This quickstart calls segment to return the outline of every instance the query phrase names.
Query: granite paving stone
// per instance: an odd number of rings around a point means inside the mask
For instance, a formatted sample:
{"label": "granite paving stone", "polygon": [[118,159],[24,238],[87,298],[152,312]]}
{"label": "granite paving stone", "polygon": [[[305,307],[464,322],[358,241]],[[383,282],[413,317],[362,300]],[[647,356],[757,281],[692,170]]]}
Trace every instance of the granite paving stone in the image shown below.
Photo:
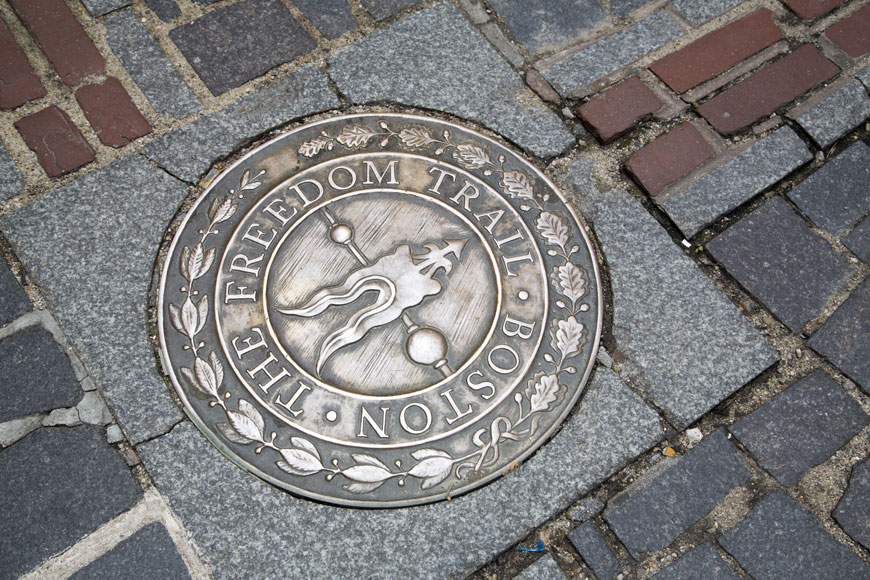
{"label": "granite paving stone", "polygon": [[340,102],[328,86],[327,79],[312,65],[307,65],[255,93],[244,97],[223,109],[172,132],[149,144],[144,150],[145,155],[174,175],[188,182],[195,182],[207,171],[214,161],[231,153],[249,141],[268,130],[288,122],[295,118],[338,107]]}
{"label": "granite paving stone", "polygon": [[679,11],[693,26],[697,26],[721,14],[743,2],[743,0],[674,0],[673,4]]}
{"label": "granite paving stone", "polygon": [[295,0],[294,5],[304,13],[307,18],[311,21],[321,34],[330,39],[337,38],[346,33],[359,27],[347,0]]}
{"label": "granite paving stone", "polygon": [[544,2],[530,2],[519,0],[491,0],[490,3],[497,13],[503,20],[516,40],[526,47],[534,55],[563,48],[586,33],[590,32],[606,20],[607,14],[596,0],[548,0]]}
{"label": "granite paving stone", "polygon": [[827,358],[870,393],[870,359],[867,355],[870,350],[870,280],[865,280],[833,314],[808,342],[809,346]]}
{"label": "granite paving stone", "polygon": [[71,172],[95,160],[95,152],[65,111],[54,105],[50,106],[30,115],[23,117],[13,124],[24,139],[30,149],[36,153],[39,162],[49,177],[58,177]]}
{"label": "granite paving stone", "polygon": [[187,187],[139,156],[129,156],[53,191],[0,219],[0,227],[34,280],[43,290],[49,306],[76,348],[91,376],[116,413],[119,422],[133,443],[164,432],[180,418],[180,412],[170,398],[168,388],[158,373],[147,330],[147,301],[156,254],[165,229],[187,192]]}
{"label": "granite paving stone", "polygon": [[862,124],[870,115],[870,99],[865,88],[861,82],[854,80],[802,115],[797,118],[798,123],[805,129],[820,147],[827,148],[854,128]]}
{"label": "granite paving stone", "polygon": [[578,108],[578,113],[584,122],[603,144],[609,143],[661,109],[663,104],[656,94],[637,76],[633,76],[607,89],[603,94],[595,96]]}
{"label": "granite paving stone", "polygon": [[109,551],[71,576],[71,580],[114,580],[127,577],[133,573],[138,580],[179,580],[191,577],[169,534],[161,523],[155,522],[144,527]]}
{"label": "granite paving stone", "polygon": [[83,394],[67,356],[46,329],[38,325],[23,329],[0,341],[0,391],[4,403],[0,409],[0,422],[36,413],[48,412],[55,408],[75,406]]}
{"label": "granite paving stone", "polygon": [[89,122],[95,130],[101,142],[110,147],[119,148],[151,132],[151,126],[139,111],[118,79],[114,77],[110,77],[102,83],[83,86],[76,90],[75,97]]}
{"label": "granite paving stone", "polygon": [[686,455],[663,466],[665,470],[652,473],[652,478],[630,487],[612,499],[603,517],[633,555],[659,550],[671,544],[676,538],[723,501],[726,495],[749,478],[750,473],[739,451],[726,437],[721,429],[707,436],[704,441]]}
{"label": "granite paving stone", "polygon": [[5,325],[31,310],[31,305],[25,294],[8,265],[2,260],[0,260],[0,327]]}
{"label": "granite paving stone", "polygon": [[753,144],[685,189],[670,196],[660,204],[687,237],[692,237],[704,227],[746,202],[813,158],[803,141],[789,127],[783,127]]}
{"label": "granite paving stone", "polygon": [[610,0],[610,9],[613,14],[618,17],[622,17],[637,9],[638,9],[652,2],[652,0]]}
{"label": "granite paving stone", "polygon": [[4,201],[16,195],[21,192],[25,185],[24,179],[5,147],[0,143],[0,202]]}
{"label": "granite paving stone", "polygon": [[622,571],[622,567],[611,551],[595,524],[591,521],[583,524],[571,532],[568,536],[571,543],[594,573],[599,580],[609,580]]}
{"label": "granite paving stone", "polygon": [[46,91],[38,76],[34,72],[27,57],[9,30],[4,21],[0,20],[0,110],[10,110],[16,108],[26,102],[44,96]]}
{"label": "granite paving stone", "polygon": [[[535,455],[510,474],[474,492],[443,502],[407,509],[379,510],[351,510],[302,500],[265,485],[228,462],[188,421],[178,425],[168,434],[137,447],[147,469],[218,579],[238,577],[238,565],[243,559],[250,577],[285,577],[290,562],[297,577],[403,577],[424,579],[466,576],[584,494],[663,436],[657,415],[612,372],[599,367],[575,416]],[[283,543],[280,550],[274,549],[274,537],[293,537],[295,541]],[[227,542],[226,529],[234,529],[233,542]]]}
{"label": "granite paving stone", "polygon": [[123,460],[105,441],[102,428],[94,426],[73,428],[45,428],[37,430],[0,453],[0,527],[0,579],[17,578],[49,557],[69,547],[82,537],[134,505],[143,493]]}
{"label": "granite paving stone", "polygon": [[782,0],[788,7],[802,18],[808,20],[817,18],[826,14],[844,2],[846,0]]}
{"label": "granite paving stone", "polygon": [[805,324],[820,313],[825,304],[849,279],[851,272],[847,260],[833,250],[827,241],[813,232],[782,197],[773,197],[769,201],[708,243],[707,248],[721,265],[745,288],[764,304],[794,332],[800,332]]}
{"label": "granite paving stone", "polygon": [[862,220],[842,242],[846,247],[862,260],[867,263],[870,263],[870,216]]}
{"label": "granite paving stone", "polygon": [[836,23],[826,30],[825,35],[852,58],[858,58],[870,52],[870,6],[864,6],[846,18]]}
{"label": "granite paving stone", "polygon": [[236,4],[220,7],[190,23],[170,30],[170,37],[213,94],[220,95],[253,79],[281,64],[291,61],[315,48],[315,42],[292,16],[286,6],[279,0],[246,0]]}
{"label": "granite paving stone", "polygon": [[788,196],[817,226],[835,236],[839,236],[849,230],[865,215],[870,211],[870,196],[867,189],[870,182],[870,147],[859,140],[815,172],[789,192]]}
{"label": "granite paving stone", "polygon": [[112,11],[130,6],[130,0],[81,0],[90,14],[94,16],[102,16]]}
{"label": "granite paving stone", "polygon": [[738,576],[720,556],[711,543],[706,542],[681,556],[677,562],[665,568],[660,572],[651,577],[657,580],[738,580]]}
{"label": "granite paving stone", "polygon": [[684,122],[658,137],[631,155],[625,163],[625,168],[649,195],[657,196],[668,186],[703,164],[714,156],[714,150],[692,123]]}
{"label": "granite paving stone", "polygon": [[170,22],[181,15],[181,11],[175,0],[144,0],[149,9],[157,15],[163,22]]}
{"label": "granite paving stone", "polygon": [[856,78],[861,81],[864,86],[870,91],[870,67],[866,67],[860,71],[856,74]]}
{"label": "granite paving stone", "polygon": [[750,512],[746,518],[721,536],[719,542],[722,547],[735,557],[743,569],[758,580],[792,580],[796,578],[846,578],[857,579],[870,577],[870,567],[856,555],[826,532],[815,517],[782,491],[772,490]]}
{"label": "granite paving stone", "polygon": [[[440,3],[403,19],[390,26],[337,51],[329,60],[329,74],[343,94],[354,103],[366,103],[387,100],[414,106],[440,110],[484,124],[538,156],[547,157],[559,154],[574,142],[573,136],[554,113],[525,85],[520,77],[480,35],[460,12],[450,4]],[[387,59],[383,54],[400,54],[402,59]]]}
{"label": "granite paving stone", "polygon": [[870,550],[870,520],[867,516],[870,511],[870,460],[866,459],[854,467],[846,490],[833,512],[833,516],[848,535]]}
{"label": "granite paving stone", "polygon": [[627,28],[614,33],[579,50],[560,61],[545,67],[541,71],[544,76],[563,97],[569,97],[587,85],[682,36],[682,31],[670,16],[663,12],[656,12]]}
{"label": "granite paving stone", "polygon": [[131,10],[124,10],[110,15],[102,22],[106,29],[106,40],[117,57],[158,113],[180,120],[201,109],[199,101],[174,68],[155,40],[147,31],[136,15]]}
{"label": "granite paving stone", "polygon": [[516,580],[564,580],[565,576],[554,559],[548,553],[540,557],[531,565],[522,571],[516,578]]}
{"label": "granite paving stone", "polygon": [[868,423],[868,417],[856,402],[835,382],[821,370],[817,370],[793,385],[760,408],[728,428],[758,461],[761,467],[769,472],[786,487],[796,487],[806,470],[825,461],[844,445]]}
{"label": "granite paving stone", "polygon": [[383,20],[391,16],[399,11],[414,5],[420,0],[362,0],[362,5],[372,16],[377,21]]}

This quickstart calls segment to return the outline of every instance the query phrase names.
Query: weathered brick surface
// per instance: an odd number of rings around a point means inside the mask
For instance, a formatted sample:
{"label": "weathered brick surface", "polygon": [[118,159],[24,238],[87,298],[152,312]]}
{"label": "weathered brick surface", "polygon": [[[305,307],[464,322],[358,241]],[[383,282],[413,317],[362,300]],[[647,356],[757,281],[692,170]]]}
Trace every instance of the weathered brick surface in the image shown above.
{"label": "weathered brick surface", "polygon": [[686,122],[675,127],[665,134],[657,138],[630,156],[625,165],[626,169],[643,188],[651,195],[658,195],[670,184],[681,178],[713,157],[714,151],[712,147],[692,124]]}
{"label": "weathered brick surface", "polygon": [[34,73],[27,58],[4,22],[0,19],[0,109],[7,110],[13,109],[30,100],[44,96],[47,92],[39,79]]}
{"label": "weathered brick surface", "polygon": [[102,143],[115,148],[121,147],[134,140],[151,132],[151,128],[147,120],[143,117],[118,79],[110,77],[103,83],[83,86],[76,91],[75,96]]}
{"label": "weathered brick surface", "polygon": [[852,58],[858,58],[870,52],[870,4],[858,10],[848,17],[833,25],[826,30],[825,35]]}
{"label": "weathered brick surface", "polygon": [[78,85],[85,76],[103,72],[105,65],[103,58],[92,41],[63,0],[10,0],[11,5],[35,39],[63,81],[70,86]]}
{"label": "weathered brick surface", "polygon": [[680,50],[668,55],[651,65],[650,69],[675,91],[682,93],[712,78],[781,39],[781,35],[768,9],[761,9],[704,36]]}
{"label": "weathered brick surface", "polygon": [[588,128],[605,144],[609,143],[658,111],[663,105],[661,101],[650,88],[637,76],[633,76],[610,88],[602,94],[592,98],[578,109],[578,113]]}
{"label": "weathered brick surface", "polygon": [[844,2],[846,0],[782,0],[788,7],[802,18],[808,20],[817,18],[826,14]]}
{"label": "weathered brick surface", "polygon": [[803,46],[776,62],[761,70],[699,106],[698,111],[713,127],[723,134],[730,134],[738,131],[767,116],[820,83],[833,77],[840,71],[839,67],[823,56],[816,47],[808,44]]}
{"label": "weathered brick surface", "polygon": [[54,104],[47,108],[21,119],[14,124],[16,128],[22,136],[30,149],[36,153],[40,163],[50,177],[56,177],[70,172],[94,160],[95,156],[94,151],[84,138],[67,114]]}

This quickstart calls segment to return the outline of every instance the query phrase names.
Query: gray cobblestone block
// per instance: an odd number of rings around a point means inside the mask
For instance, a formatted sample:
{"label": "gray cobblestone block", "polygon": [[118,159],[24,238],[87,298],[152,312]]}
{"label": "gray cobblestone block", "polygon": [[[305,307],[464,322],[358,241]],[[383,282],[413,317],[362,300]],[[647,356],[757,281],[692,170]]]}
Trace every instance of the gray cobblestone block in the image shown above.
{"label": "gray cobblestone block", "polygon": [[674,0],[674,5],[680,12],[693,26],[697,26],[740,4],[744,0]]}
{"label": "gray cobblestone block", "polygon": [[870,567],[855,554],[828,534],[813,515],[801,507],[799,503],[779,490],[773,490],[758,504],[752,509],[747,517],[733,528],[724,533],[719,542],[753,578],[762,578],[766,580],[792,580],[798,578],[857,579],[870,577]]}
{"label": "gray cobblestone block", "polygon": [[827,358],[870,393],[870,359],[867,355],[870,350],[870,280],[865,280],[833,314],[808,342],[809,346]]}
{"label": "gray cobblestone block", "polygon": [[609,580],[622,571],[622,567],[611,551],[595,524],[590,521],[573,530],[568,536],[570,542],[593,571],[599,580]]}
{"label": "gray cobblestone block", "polygon": [[25,187],[25,182],[23,177],[17,168],[8,152],[2,144],[0,144],[0,202],[4,201],[18,194]]}
{"label": "gray cobblestone block", "polygon": [[870,216],[860,222],[847,237],[843,240],[843,244],[858,257],[865,262],[870,263]]}
{"label": "gray cobblestone block", "polygon": [[175,0],[145,0],[146,5],[164,22],[170,22],[181,15],[181,11]]}
{"label": "gray cobblestone block", "polygon": [[687,237],[693,236],[706,226],[755,196],[813,158],[801,139],[790,128],[784,127],[757,142],[728,161],[710,172],[684,190],[667,198],[661,205]]}
{"label": "gray cobblestone block", "polygon": [[322,34],[327,38],[333,39],[359,27],[358,23],[352,12],[348,0],[294,0],[294,5],[299,8],[318,30]]}
{"label": "gray cobblestone block", "polygon": [[834,517],[846,533],[866,548],[870,550],[870,520],[867,516],[870,512],[870,460],[866,459],[853,468],[849,484],[844,494],[838,503],[833,513]]}
{"label": "gray cobblestone block", "polygon": [[682,31],[669,15],[663,12],[656,12],[626,29],[620,30],[581,49],[562,60],[546,67],[541,71],[543,75],[563,97],[568,97],[589,84],[661,47],[682,35]]}
{"label": "gray cobblestone block", "polygon": [[0,397],[4,401],[0,408],[0,422],[32,414],[48,412],[55,408],[75,406],[83,395],[68,358],[47,330],[37,325],[21,330],[0,341]]}
{"label": "gray cobblestone block", "polygon": [[76,428],[45,428],[38,430],[5,450],[0,456],[0,546],[0,578],[17,578],[53,555],[72,545],[82,537],[134,505],[142,492],[123,460],[106,442],[101,427],[80,427]]}
{"label": "gray cobblestone block", "polygon": [[116,413],[118,419],[131,441],[138,442],[164,432],[181,417],[156,369],[154,354],[147,332],[147,301],[156,254],[165,229],[187,192],[186,186],[138,156],[130,156],[89,174],[2,218],[0,225],[37,284],[45,291],[46,299],[62,327],[71,339],[89,372]]}
{"label": "gray cobblestone block", "polygon": [[617,17],[622,17],[637,9],[638,9],[648,4],[654,0],[610,0],[610,11]]}
{"label": "gray cobblestone block", "polygon": [[[404,510],[353,510],[329,506],[297,498],[267,486],[231,464],[188,422],[183,422],[166,435],[137,447],[146,467],[188,532],[194,535],[203,558],[217,578],[260,577],[286,577],[288,562],[292,562],[295,577],[364,578],[375,576],[423,579],[467,576],[572,503],[662,437],[657,415],[612,372],[598,370],[576,414],[554,438],[515,471],[476,491],[447,501]],[[295,541],[283,543],[280,551],[274,549],[274,537],[293,537]],[[239,554],[258,553],[258,558],[239,558]],[[233,540],[227,542],[226,529],[234,529]]]}
{"label": "gray cobblestone block", "polygon": [[750,473],[740,453],[721,430],[711,434],[697,447],[684,456],[672,462],[650,480],[636,483],[611,500],[603,516],[619,538],[634,555],[661,549],[669,545],[682,533],[721,503],[729,492],[749,478]]}
{"label": "gray cobblestone block", "polygon": [[844,392],[840,386],[821,370],[816,371],[802,379],[759,409],[739,421],[729,429],[758,461],[762,468],[771,473],[779,482],[788,487],[796,486],[806,470],[825,461],[844,445],[868,423],[868,417],[861,409],[857,402]]}
{"label": "gray cobblestone block", "polygon": [[113,51],[154,108],[163,115],[178,119],[186,117],[202,109],[199,101],[174,68],[166,56],[132,11],[126,10],[111,15],[103,21],[106,31],[106,39]]}
{"label": "gray cobblestone block", "polygon": [[101,16],[115,10],[129,6],[131,2],[128,0],[81,0],[90,14],[94,16]]}
{"label": "gray cobblestone block", "polygon": [[810,110],[797,118],[798,123],[805,129],[819,146],[826,149],[854,128],[862,124],[870,115],[870,98],[864,85],[856,80],[846,85]]}
{"label": "gray cobblestone block", "polygon": [[24,292],[7,264],[0,258],[0,327],[1,327],[11,322],[15,319],[31,310],[31,305]]}
{"label": "gray cobblestone block", "polygon": [[826,164],[788,193],[788,197],[818,226],[834,236],[838,236],[850,229],[865,215],[870,211],[870,196],[867,189],[870,178],[870,147],[859,140]]}
{"label": "gray cobblestone block", "polygon": [[401,10],[416,4],[420,0],[362,0],[363,6],[372,16],[377,21],[383,20],[391,16]]}
{"label": "gray cobblestone block", "polygon": [[844,285],[851,275],[851,269],[846,259],[835,252],[827,242],[811,230],[783,198],[775,197],[708,243],[706,247],[733,277],[767,307],[794,332],[800,332],[804,325],[818,314],[830,298]]}
{"label": "gray cobblestone block", "polygon": [[606,20],[607,14],[596,0],[539,0],[532,2],[517,0],[491,0],[490,3],[497,13],[503,20],[516,40],[522,44],[534,55],[563,48],[584,33],[589,32]]}
{"label": "gray cobblestone block", "polygon": [[[540,157],[556,156],[574,143],[574,138],[561,121],[524,83],[518,75],[454,6],[440,3],[403,19],[390,26],[337,51],[329,60],[329,73],[342,93],[355,104],[388,100],[414,106],[440,110],[484,124]],[[402,54],[401,58],[384,58],[391,54]]]}
{"label": "gray cobblestone block", "polygon": [[144,154],[174,175],[188,182],[196,182],[216,160],[229,154],[265,131],[288,122],[293,119],[339,106],[339,101],[328,85],[326,78],[313,65],[306,65],[288,76],[259,91],[241,99],[221,110],[170,133],[150,144],[144,150]]}
{"label": "gray cobblestone block", "polygon": [[678,561],[652,577],[656,580],[738,580],[738,576],[719,555],[713,545],[708,542],[697,547],[682,556]]}
{"label": "gray cobblestone block", "polygon": [[870,91],[870,67],[866,67],[860,71],[856,74],[856,78]]}
{"label": "gray cobblestone block", "polygon": [[553,558],[548,553],[540,557],[531,565],[526,568],[517,576],[515,580],[564,580],[565,576]]}
{"label": "gray cobblestone block", "polygon": [[162,524],[155,522],[146,526],[85,567],[71,576],[71,580],[115,580],[135,574],[136,580],[180,580],[191,577],[170,536]]}

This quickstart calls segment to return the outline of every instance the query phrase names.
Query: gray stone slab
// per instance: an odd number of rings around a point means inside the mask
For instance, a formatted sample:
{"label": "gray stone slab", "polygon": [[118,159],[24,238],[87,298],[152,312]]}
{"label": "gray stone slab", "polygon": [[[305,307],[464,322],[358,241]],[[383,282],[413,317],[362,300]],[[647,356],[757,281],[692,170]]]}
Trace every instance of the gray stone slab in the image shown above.
{"label": "gray stone slab", "polygon": [[[776,361],[775,352],[691,260],[676,247],[669,236],[639,203],[622,190],[602,194],[595,207],[594,227],[606,256],[614,294],[613,331],[621,356],[628,358],[622,369],[647,391],[655,404],[666,411],[679,428],[689,425]],[[576,191],[583,197],[584,164],[574,165],[569,179],[581,182]]]}
{"label": "gray stone slab", "polygon": [[693,236],[703,228],[746,202],[813,158],[803,141],[788,127],[784,127],[757,142],[722,165],[711,171],[684,190],[678,192],[664,200],[661,205],[687,237]]}
{"label": "gray stone slab", "polygon": [[110,47],[149,101],[158,113],[177,119],[182,119],[200,110],[201,106],[197,98],[178,73],[155,41],[132,11],[126,10],[111,15],[103,21],[106,31],[106,39]]}
{"label": "gray stone slab", "polygon": [[49,557],[69,547],[82,537],[134,505],[142,492],[123,460],[106,442],[101,427],[81,427],[77,428],[41,428],[5,450],[0,455],[0,545],[0,579],[16,578],[39,564]]}
{"label": "gray stone slab", "polygon": [[767,580],[793,580],[797,578],[853,579],[870,578],[870,567],[845,546],[837,541],[824,530],[815,516],[801,507],[799,503],[779,490],[772,490],[762,501],[753,508],[745,519],[723,534],[719,542],[753,578]]}
{"label": "gray stone slab", "polygon": [[674,0],[673,4],[680,12],[693,26],[697,26],[726,11],[740,4],[744,0]]}
{"label": "gray stone slab", "polygon": [[0,398],[4,402],[0,407],[0,422],[37,413],[48,412],[56,408],[75,406],[83,394],[67,356],[46,329],[37,325],[23,329],[0,341]]}
{"label": "gray stone slab", "polygon": [[682,533],[716,507],[732,489],[742,484],[751,475],[744,460],[734,445],[728,441],[723,431],[719,430],[707,436],[704,441],[682,458],[661,465],[665,470],[654,474],[645,481],[637,482],[612,499],[603,516],[625,546],[636,556],[644,552],[656,551],[669,545]]}
{"label": "gray stone slab", "polygon": [[[447,501],[414,508],[383,510],[356,510],[334,507],[296,498],[258,481],[227,461],[189,422],[182,423],[166,435],[138,446],[145,465],[218,579],[246,577],[285,577],[290,565],[296,578],[453,578],[467,576],[574,501],[662,437],[657,415],[611,371],[598,369],[574,417],[527,462],[503,478],[469,494]],[[275,538],[293,538],[276,549]],[[228,541],[226,530],[233,529],[232,541]]]}
{"label": "gray stone slab", "polygon": [[870,512],[870,460],[866,459],[853,468],[848,487],[833,512],[833,516],[848,535],[862,544],[865,548],[870,549],[870,520],[867,516]]}
{"label": "gray stone slab", "polygon": [[656,580],[738,580],[738,576],[720,556],[711,543],[705,543],[685,554],[676,562],[652,577]]}
{"label": "gray stone slab", "polygon": [[[561,121],[524,83],[518,75],[454,6],[440,3],[403,19],[392,25],[337,51],[329,60],[329,73],[341,92],[353,103],[392,101],[414,106],[440,110],[484,124],[538,156],[545,157],[557,155],[574,143],[574,138]],[[391,54],[401,54],[403,58],[384,58]]]}
{"label": "gray stone slab", "polygon": [[870,359],[867,355],[870,351],[870,279],[863,282],[833,314],[808,342],[809,346],[827,358],[870,393]]}
{"label": "gray stone slab", "polygon": [[0,327],[4,326],[15,319],[31,310],[31,305],[24,292],[10,269],[4,260],[0,259]]}
{"label": "gray stone slab", "polygon": [[288,122],[295,118],[338,107],[339,101],[328,85],[326,78],[313,65],[306,65],[288,76],[257,92],[240,99],[222,110],[194,122],[170,133],[150,144],[144,150],[144,154],[174,175],[188,182],[196,182],[215,161],[232,153],[254,138],[268,130]]}
{"label": "gray stone slab", "polygon": [[147,303],[157,251],[165,229],[187,192],[188,188],[138,155],[119,160],[102,170],[94,171],[73,182],[2,218],[0,225],[20,258],[43,291],[49,305],[108,402],[131,441],[138,442],[164,432],[180,418],[180,413],[170,397],[168,388],[157,371],[157,364],[147,330]]}
{"label": "gray stone slab", "polygon": [[614,576],[622,571],[622,567],[612,552],[595,524],[590,521],[573,530],[568,536],[571,543],[599,580],[609,580]]}
{"label": "gray stone slab", "polygon": [[758,461],[760,465],[786,487],[796,486],[806,470],[825,461],[844,445],[868,423],[868,417],[861,409],[857,402],[844,392],[842,388],[820,369],[796,383],[754,412],[740,420],[729,429]]}
{"label": "gray stone slab", "polygon": [[372,16],[377,21],[383,20],[391,16],[401,10],[416,4],[420,0],[362,0],[363,6]]}
{"label": "gray stone slab", "polygon": [[90,14],[94,16],[101,16],[115,10],[129,6],[131,2],[128,0],[81,0]]}
{"label": "gray stone slab", "polygon": [[865,262],[870,263],[870,216],[862,220],[842,242],[848,249]]}
{"label": "gray stone slab", "polygon": [[294,0],[294,5],[301,10],[317,29],[322,34],[327,38],[333,39],[359,27],[347,0]]}
{"label": "gray stone slab", "polygon": [[654,0],[610,0],[610,9],[613,14],[618,17],[622,17],[637,9],[638,9],[652,2]]}
{"label": "gray stone slab", "polygon": [[490,4],[505,23],[516,40],[525,46],[533,55],[561,49],[585,33],[589,32],[606,20],[607,14],[596,0],[539,0],[535,2],[520,0],[491,0]]}
{"label": "gray stone slab", "polygon": [[515,577],[515,580],[564,580],[565,576],[553,558],[548,553],[540,557],[531,565],[522,571],[519,575]]}
{"label": "gray stone slab", "polygon": [[783,198],[774,196],[769,201],[708,243],[706,247],[734,278],[767,307],[792,330],[799,333],[807,322],[819,314],[826,303],[849,279],[851,271],[847,260],[833,250],[827,241],[813,232]]}
{"label": "gray stone slab", "polygon": [[85,567],[71,576],[71,580],[115,580],[135,575],[137,580],[179,580],[191,577],[170,536],[162,524],[155,522],[146,526]]}
{"label": "gray stone slab", "polygon": [[796,119],[799,124],[804,128],[818,145],[825,149],[856,127],[862,124],[870,115],[870,99],[864,86],[859,80],[854,80]]}
{"label": "gray stone slab", "polygon": [[181,15],[181,11],[175,0],[145,0],[146,5],[164,22],[170,22]]}
{"label": "gray stone slab", "polygon": [[859,140],[819,169],[791,191],[788,196],[814,223],[834,236],[838,236],[850,229],[864,216],[870,212],[870,147]]}
{"label": "gray stone slab", "polygon": [[856,78],[870,91],[870,67],[866,67],[860,71],[856,74]]}
{"label": "gray stone slab", "polygon": [[682,35],[682,30],[669,15],[663,12],[657,12],[627,28],[614,33],[587,46],[571,54],[564,59],[542,69],[541,73],[563,97],[568,97],[587,85],[661,47]]}
{"label": "gray stone slab", "polygon": [[17,168],[8,152],[4,146],[0,143],[0,201],[4,201],[18,194],[25,187],[25,182],[23,177]]}

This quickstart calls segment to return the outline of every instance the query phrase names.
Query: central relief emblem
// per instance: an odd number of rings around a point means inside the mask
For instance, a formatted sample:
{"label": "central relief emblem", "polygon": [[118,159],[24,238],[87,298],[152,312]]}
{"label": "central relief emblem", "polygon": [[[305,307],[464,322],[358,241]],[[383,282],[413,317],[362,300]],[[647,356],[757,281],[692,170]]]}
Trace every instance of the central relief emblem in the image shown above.
{"label": "central relief emblem", "polygon": [[580,397],[594,361],[601,325],[601,295],[596,262],[582,226],[552,183],[518,154],[502,144],[469,129],[430,118],[390,114],[363,114],[339,117],[301,127],[260,146],[224,171],[198,199],[176,232],[163,266],[158,314],[163,364],[188,412],[199,428],[232,460],[268,482],[301,495],[338,504],[372,507],[406,506],[452,497],[484,484],[513,467],[547,440]]}

